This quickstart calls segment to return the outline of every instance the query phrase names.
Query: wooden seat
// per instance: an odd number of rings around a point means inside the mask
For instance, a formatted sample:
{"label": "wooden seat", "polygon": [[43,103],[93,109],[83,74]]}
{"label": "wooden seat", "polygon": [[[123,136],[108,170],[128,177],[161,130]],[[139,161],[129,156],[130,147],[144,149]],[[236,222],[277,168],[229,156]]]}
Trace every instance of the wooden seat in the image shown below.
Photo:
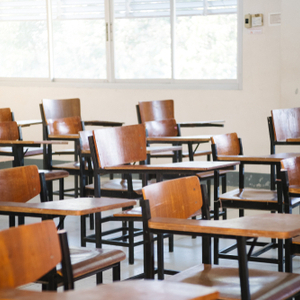
{"label": "wooden seat", "polygon": [[[207,217],[207,197],[203,184],[200,188],[200,183],[197,177],[193,176],[161,182],[148,186],[143,188],[143,202],[144,235],[146,251],[149,255],[148,259],[145,263],[147,278],[152,278],[154,265],[153,256],[153,241],[150,234],[161,232],[175,232],[178,234],[195,234],[191,228],[193,223],[198,224],[196,220],[192,220],[188,223],[183,221],[188,218],[196,211],[202,208],[203,215]],[[197,265],[189,269],[180,272],[172,276],[168,277],[167,281],[197,284],[213,287],[219,290],[220,294],[219,299],[241,299],[241,294],[240,273],[245,272],[237,268],[221,267],[210,264],[206,262],[206,264]],[[295,274],[275,272],[259,270],[249,270],[250,295],[251,299],[285,299],[299,293],[299,275]],[[163,251],[158,244],[158,254],[157,261],[159,270],[163,271]],[[209,245],[206,240],[208,237],[203,236],[203,261],[210,261],[210,258],[205,247]],[[171,225],[176,223],[181,224],[181,231]],[[230,224],[225,226],[230,233]],[[154,225],[156,221],[161,221],[158,226]],[[215,223],[217,221],[206,221],[208,226],[210,222]],[[229,220],[218,222],[230,222]],[[171,219],[168,226],[168,219]]]}
{"label": "wooden seat", "polygon": [[[219,197],[219,201],[214,203],[217,207],[230,208],[239,209],[239,215],[240,217],[244,215],[244,209],[274,211],[282,213],[283,211],[283,206],[282,197],[280,197],[276,190],[257,189],[243,188],[243,182],[240,182],[240,188],[220,195]],[[239,155],[243,155],[243,149],[241,140],[236,133],[228,133],[230,134],[218,135],[211,137],[212,146],[213,160],[217,161],[222,160],[222,156]],[[219,254],[215,251],[215,263],[217,263],[219,258],[233,258],[237,259],[237,255],[229,255],[231,249],[235,248],[233,245],[225,249],[220,250]],[[262,258],[257,257],[259,253],[263,253],[269,249],[270,245],[262,243],[263,244],[257,244],[266,248],[258,250],[259,252],[254,253],[253,256],[255,261],[261,260],[266,263],[266,259]],[[279,255],[278,259],[270,260],[269,262],[277,263],[280,270],[283,268],[283,260],[281,250],[282,244],[279,247]],[[243,166],[240,165],[240,174],[243,173]],[[252,260],[251,256],[248,260]]]}
{"label": "wooden seat", "polygon": [[[40,195],[41,202],[45,202],[48,201],[46,190],[45,174],[41,173],[39,174],[36,166],[26,166],[24,167],[18,167],[0,170],[0,201],[11,202],[26,202],[30,200],[34,197]],[[86,248],[80,248],[75,251],[75,256],[81,262],[76,262],[73,264],[74,272],[74,280],[78,280],[89,276],[97,273],[97,275],[108,268],[113,268],[114,280],[120,280],[120,261],[125,260],[125,255],[123,251],[119,250],[115,250],[103,251],[99,249],[92,251]],[[57,284],[61,284],[61,276],[58,275],[54,278],[57,280]],[[100,283],[101,276],[99,274],[97,281]],[[24,223],[23,217],[19,223]],[[18,178],[18,181],[13,179]]]}
{"label": "wooden seat", "polygon": [[[144,125],[129,126],[109,128],[98,130],[94,130],[90,139],[90,148],[94,169],[94,196],[98,197],[111,192],[110,196],[118,196],[139,199],[141,198],[140,190],[142,186],[140,179],[137,184],[132,179],[132,174],[126,174],[125,179],[114,179],[106,182],[101,179],[100,175],[107,174],[105,170],[105,166],[114,166],[126,164],[131,164],[140,162],[144,163],[147,157],[146,146],[146,134]],[[129,263],[134,264],[134,247],[143,244],[143,240],[139,240],[135,241],[134,237],[142,234],[142,228],[134,228],[134,221],[142,222],[140,213],[136,214],[122,213],[124,214],[116,214],[102,219],[103,223],[109,221],[116,221],[129,222],[126,225],[111,231],[110,233],[114,233],[119,231],[123,232],[121,236],[104,238],[107,234],[103,233],[102,243],[128,247],[129,253]],[[171,237],[170,251],[173,251],[173,241]],[[87,149],[88,145],[84,144],[82,149]],[[91,240],[87,237],[87,241]],[[138,185],[136,190],[135,185]]]}
{"label": "wooden seat", "polygon": [[60,241],[54,222],[49,220],[38,223],[11,228],[6,230],[0,231],[0,289],[9,288],[15,288],[25,284],[33,282],[43,277],[52,283],[52,290],[55,284],[53,279],[55,272],[56,265],[61,262],[64,262],[62,271],[65,291],[74,287],[72,271],[70,263],[69,250],[67,246],[66,234]]}

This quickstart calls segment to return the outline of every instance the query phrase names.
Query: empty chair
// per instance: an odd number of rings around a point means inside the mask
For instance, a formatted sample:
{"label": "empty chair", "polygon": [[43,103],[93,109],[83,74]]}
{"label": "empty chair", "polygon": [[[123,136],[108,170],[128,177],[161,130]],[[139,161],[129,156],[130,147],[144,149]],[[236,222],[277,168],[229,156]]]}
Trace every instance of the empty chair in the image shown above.
{"label": "empty chair", "polygon": [[[48,201],[47,197],[45,181],[43,173],[39,174],[36,166],[26,166],[22,167],[18,167],[0,170],[0,201],[11,202],[9,201],[18,202],[26,202],[39,195],[42,202]],[[100,283],[101,279],[101,272],[109,268],[113,268],[114,280],[120,280],[120,261],[125,260],[125,255],[123,251],[119,250],[113,250],[95,249],[93,250],[85,248],[75,248],[71,250],[71,254],[74,254],[79,260],[73,264],[73,272],[75,281],[97,273],[97,282]],[[57,284],[61,284],[62,281],[60,269],[55,277]]]}

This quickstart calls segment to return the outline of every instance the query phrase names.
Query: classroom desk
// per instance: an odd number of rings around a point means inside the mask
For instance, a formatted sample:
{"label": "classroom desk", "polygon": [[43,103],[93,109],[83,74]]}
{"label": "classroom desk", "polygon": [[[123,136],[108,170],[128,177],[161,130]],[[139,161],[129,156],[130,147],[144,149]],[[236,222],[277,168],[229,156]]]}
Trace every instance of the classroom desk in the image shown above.
{"label": "classroom desk", "polygon": [[[19,166],[23,166],[24,164],[24,157],[27,150],[24,151],[24,148],[38,148],[42,145],[63,144],[67,144],[67,142],[59,141],[33,141],[5,140],[1,140],[0,143],[0,147],[12,147],[12,152],[2,152],[2,155],[10,155],[13,153],[14,160],[13,161],[13,165],[14,167]],[[0,152],[1,152],[1,148],[0,148]]]}
{"label": "classroom desk", "polygon": [[[152,233],[171,233],[188,235],[199,235],[208,238],[203,238],[203,263],[207,264],[211,264],[210,242],[211,237],[217,237],[228,238],[237,240],[242,299],[250,299],[249,284],[249,279],[246,244],[246,237],[253,237],[255,238],[262,237],[283,239],[286,240],[286,245],[290,242],[292,238],[300,234],[300,215],[274,214],[264,214],[262,215],[248,216],[234,219],[213,221],[207,220],[176,219],[168,218],[153,218],[148,221],[148,227]],[[149,263],[144,264],[146,277],[151,279],[154,273],[153,254],[153,241],[148,241],[144,243],[146,248],[145,257],[145,261]],[[286,273],[290,271],[291,261],[291,248],[286,246]]]}
{"label": "classroom desk", "polygon": [[[119,173],[124,174],[128,173],[132,174],[136,173],[139,174],[143,174],[143,186],[147,185],[147,180],[146,175],[152,174],[156,174],[157,181],[161,181],[163,179],[163,175],[171,174],[176,175],[194,175],[198,173],[210,171],[214,171],[214,200],[218,200],[219,194],[219,170],[226,169],[239,165],[239,162],[230,162],[208,161],[190,161],[186,162],[182,162],[164,164],[142,165],[123,165],[107,167],[98,170],[99,174],[106,173],[110,174]],[[95,188],[97,195],[101,195],[100,190],[100,180],[95,181]]]}
{"label": "classroom desk", "polygon": [[[95,213],[95,227],[96,247],[101,249],[101,237],[100,218],[101,220],[100,212],[117,208],[129,207],[135,205],[136,201],[133,200],[102,197],[103,198],[78,198],[66,200],[54,201],[35,203],[0,202],[0,214],[8,215],[12,214],[17,215],[41,217],[43,219],[53,219],[54,217],[61,216],[65,217],[69,215],[76,216],[83,216]],[[63,224],[60,223],[58,227],[59,227]]]}
{"label": "classroom desk", "polygon": [[61,292],[40,292],[16,289],[0,290],[0,299],[21,300],[84,300],[133,300],[163,300],[167,299],[178,300],[211,300],[218,299],[219,294],[215,289],[202,286],[183,283],[177,283],[162,281],[146,280],[148,281],[127,280],[129,281],[116,282],[109,284],[103,284],[89,289]]}
{"label": "classroom desk", "polygon": [[30,127],[32,125],[37,125],[42,124],[42,120],[38,119],[34,120],[27,120],[17,121],[17,125],[21,127]]}
{"label": "classroom desk", "polygon": [[[194,136],[182,136],[162,137],[148,137],[147,139],[147,143],[151,144],[152,143],[161,143],[166,144],[170,143],[174,145],[178,145],[187,144],[189,153],[189,160],[192,161],[194,160],[194,154],[197,149],[200,143],[205,143],[210,142],[211,136],[212,135],[196,135]],[[197,144],[196,148],[194,151],[193,149],[193,145]]]}

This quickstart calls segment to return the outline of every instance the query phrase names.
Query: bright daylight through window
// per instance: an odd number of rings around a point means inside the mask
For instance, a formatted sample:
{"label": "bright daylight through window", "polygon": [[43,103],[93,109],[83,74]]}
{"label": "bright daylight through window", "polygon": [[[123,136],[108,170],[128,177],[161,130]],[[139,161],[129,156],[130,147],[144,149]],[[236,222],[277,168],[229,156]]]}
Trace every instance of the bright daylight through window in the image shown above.
{"label": "bright daylight through window", "polygon": [[136,80],[148,82],[188,82],[192,80],[237,80],[239,71],[238,7],[239,0],[47,0],[0,0],[0,78],[40,78],[61,79],[91,79],[103,82],[132,82]]}

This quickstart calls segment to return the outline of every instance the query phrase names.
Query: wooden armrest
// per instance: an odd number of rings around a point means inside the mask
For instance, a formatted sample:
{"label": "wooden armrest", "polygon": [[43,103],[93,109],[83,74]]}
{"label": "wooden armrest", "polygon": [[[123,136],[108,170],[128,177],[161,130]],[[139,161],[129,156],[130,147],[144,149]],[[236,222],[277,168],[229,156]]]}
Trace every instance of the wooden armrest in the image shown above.
{"label": "wooden armrest", "polygon": [[180,125],[180,127],[224,127],[225,120],[213,120],[211,121],[204,121],[186,122],[177,122],[178,125]]}
{"label": "wooden armrest", "polygon": [[101,126],[113,127],[116,126],[121,126],[125,123],[123,122],[106,121],[96,120],[90,120],[88,121],[84,121],[85,126],[86,125]]}

